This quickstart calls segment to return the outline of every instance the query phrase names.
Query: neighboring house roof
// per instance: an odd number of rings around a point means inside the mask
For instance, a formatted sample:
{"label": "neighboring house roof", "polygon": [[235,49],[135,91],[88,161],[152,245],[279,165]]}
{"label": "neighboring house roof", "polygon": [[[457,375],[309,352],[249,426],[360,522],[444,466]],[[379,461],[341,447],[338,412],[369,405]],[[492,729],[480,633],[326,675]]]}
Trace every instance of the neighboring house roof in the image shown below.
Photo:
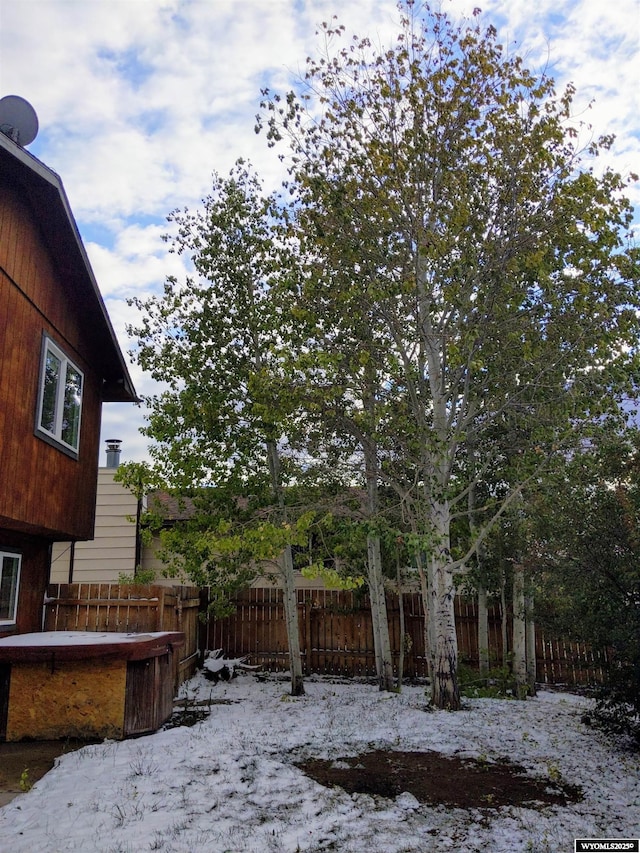
{"label": "neighboring house roof", "polygon": [[[178,495],[162,490],[150,491],[147,497],[147,510],[159,516],[167,526],[177,522],[191,519],[196,515],[197,509],[194,499],[188,496]],[[235,498],[238,509],[245,509],[248,504],[248,499],[244,497]]]}
{"label": "neighboring house roof", "polygon": [[149,493],[147,497],[147,507],[148,511],[156,514],[162,518],[165,524],[169,525],[178,521],[184,521],[192,518],[195,514],[195,507],[192,499],[188,497],[179,497],[162,490],[157,490]]}
{"label": "neighboring house roof", "polygon": [[0,132],[0,172],[4,180],[10,181],[19,189],[34,211],[44,240],[60,274],[73,295],[75,307],[90,323],[96,344],[97,362],[94,367],[101,373],[103,381],[102,400],[106,402],[136,402],[138,398],[107,312],[74,218],[60,177],[36,158]]}

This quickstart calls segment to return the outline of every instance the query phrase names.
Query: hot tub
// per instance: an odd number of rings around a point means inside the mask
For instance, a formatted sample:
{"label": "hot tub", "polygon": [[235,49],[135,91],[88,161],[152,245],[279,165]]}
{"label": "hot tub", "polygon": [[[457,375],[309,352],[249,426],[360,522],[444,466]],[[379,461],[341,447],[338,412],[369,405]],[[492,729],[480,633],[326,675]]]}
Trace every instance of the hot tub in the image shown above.
{"label": "hot tub", "polygon": [[174,650],[185,643],[183,632],[158,632],[143,634],[104,632],[59,631],[16,635],[0,639],[0,740],[15,741],[26,739],[50,740],[67,737],[86,738],[121,738],[156,731],[172,714],[174,689]]}

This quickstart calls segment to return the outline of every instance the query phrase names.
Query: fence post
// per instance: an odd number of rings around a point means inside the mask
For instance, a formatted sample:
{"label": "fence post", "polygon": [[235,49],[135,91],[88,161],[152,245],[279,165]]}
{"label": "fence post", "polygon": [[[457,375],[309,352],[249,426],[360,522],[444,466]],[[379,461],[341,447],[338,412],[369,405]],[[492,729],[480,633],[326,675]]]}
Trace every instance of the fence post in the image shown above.
{"label": "fence post", "polygon": [[310,672],[308,649],[309,642],[308,637],[307,612],[308,609],[306,605],[305,595],[303,590],[296,590],[297,597],[298,619],[299,633],[299,641],[301,657],[304,662],[304,674],[309,676]]}
{"label": "fence post", "polygon": [[156,630],[161,631],[165,630],[165,596],[166,592],[165,587],[161,587],[160,589],[156,588],[159,592],[158,599],[159,599],[158,603],[157,628]]}
{"label": "fence post", "polygon": [[306,594],[303,598],[304,608],[304,613],[305,633],[306,637],[305,648],[306,674],[310,675],[312,671],[312,660],[311,660],[313,651],[312,647],[311,624],[311,600]]}
{"label": "fence post", "polygon": [[[210,649],[211,636],[210,638],[210,630],[211,622],[209,610],[210,598],[210,587],[205,587],[200,589],[199,595],[200,601],[198,612],[198,647],[200,651],[201,658],[199,662],[202,666],[206,652]],[[201,614],[204,614],[204,618],[201,618]]]}

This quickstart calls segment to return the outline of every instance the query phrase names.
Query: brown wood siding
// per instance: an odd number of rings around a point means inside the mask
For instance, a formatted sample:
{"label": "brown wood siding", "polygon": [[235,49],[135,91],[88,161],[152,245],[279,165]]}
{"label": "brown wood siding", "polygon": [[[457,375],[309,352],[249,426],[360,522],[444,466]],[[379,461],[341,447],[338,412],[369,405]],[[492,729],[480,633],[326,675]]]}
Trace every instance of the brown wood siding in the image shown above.
{"label": "brown wood siding", "polygon": [[[91,538],[93,534],[101,406],[101,379],[91,365],[100,359],[93,351],[91,329],[85,327],[82,301],[55,269],[29,209],[14,191],[3,187],[0,197],[0,386],[0,527],[45,535],[59,540]],[[85,374],[79,453],[77,461],[34,435],[43,334],[47,333]]]}
{"label": "brown wood siding", "polygon": [[20,197],[18,191],[4,186],[0,195],[0,265],[9,279],[16,283],[23,294],[52,326],[68,341],[76,345],[86,338],[77,308],[70,300],[74,295],[63,271],[55,269],[51,258],[29,207]]}
{"label": "brown wood siding", "polygon": [[11,668],[10,664],[0,664],[0,743],[6,740],[8,716],[10,684]]}
{"label": "brown wood siding", "polygon": [[44,598],[48,581],[50,544],[48,540],[19,534],[14,532],[0,529],[0,549],[14,549],[20,553],[22,557],[19,583],[17,617],[15,626],[0,626],[0,637],[16,633],[40,632],[42,626]]}

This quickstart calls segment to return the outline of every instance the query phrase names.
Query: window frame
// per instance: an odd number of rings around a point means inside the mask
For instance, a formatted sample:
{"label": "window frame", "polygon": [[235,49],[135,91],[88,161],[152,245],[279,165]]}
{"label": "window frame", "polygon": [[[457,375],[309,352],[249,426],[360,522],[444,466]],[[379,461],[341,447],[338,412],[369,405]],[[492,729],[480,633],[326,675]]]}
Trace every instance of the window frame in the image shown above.
{"label": "window frame", "polygon": [[17,559],[18,563],[15,579],[15,585],[12,590],[13,596],[13,614],[7,618],[0,616],[0,628],[10,627],[16,625],[17,621],[18,604],[20,585],[22,566],[22,553],[13,549],[4,547],[0,547],[0,588],[1,586],[5,558]]}
{"label": "window frame", "polygon": [[[44,333],[42,337],[42,347],[38,388],[35,434],[40,438],[73,458],[77,459],[79,455],[83,403],[85,383],[85,374],[78,366],[66,353],[48,334]],[[63,437],[66,428],[64,418],[67,386],[69,370],[75,372],[80,380],[80,398],[77,413],[77,425],[75,429],[76,443],[71,443]],[[54,424],[52,431],[42,424],[45,407],[45,401],[48,359],[50,355],[59,362],[58,371],[54,392],[53,409]]]}

